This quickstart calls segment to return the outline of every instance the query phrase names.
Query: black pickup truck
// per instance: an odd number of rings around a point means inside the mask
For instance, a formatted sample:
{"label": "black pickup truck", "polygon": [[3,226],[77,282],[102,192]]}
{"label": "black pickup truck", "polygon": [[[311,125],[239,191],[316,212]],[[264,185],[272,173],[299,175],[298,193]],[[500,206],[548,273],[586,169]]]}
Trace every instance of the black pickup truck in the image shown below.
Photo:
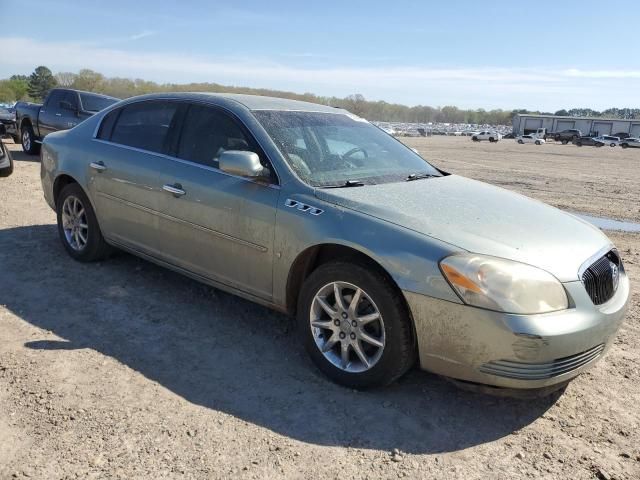
{"label": "black pickup truck", "polygon": [[568,130],[563,130],[559,132],[549,132],[545,135],[554,139],[554,140],[563,144],[566,144],[570,142],[574,142],[579,138],[583,136],[582,131],[575,129],[566,129]]}
{"label": "black pickup truck", "polygon": [[19,103],[16,107],[16,127],[24,152],[31,154],[39,153],[41,141],[47,134],[57,131],[70,129],[101,110],[119,101],[120,99],[98,94],[69,89],[56,88],[49,92],[42,105],[31,103]]}

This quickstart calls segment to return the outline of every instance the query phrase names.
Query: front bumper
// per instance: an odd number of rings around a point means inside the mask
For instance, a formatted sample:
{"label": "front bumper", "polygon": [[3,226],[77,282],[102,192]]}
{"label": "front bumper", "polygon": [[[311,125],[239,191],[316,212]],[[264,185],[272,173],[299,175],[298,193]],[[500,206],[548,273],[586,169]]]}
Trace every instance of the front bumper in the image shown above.
{"label": "front bumper", "polygon": [[593,304],[581,282],[577,281],[564,284],[573,308],[561,311],[535,315],[518,315],[501,313],[450,302],[410,292],[404,292],[414,320],[419,350],[420,364],[423,369],[445,376],[470,382],[508,388],[541,388],[566,382],[594,364],[608,349],[625,315],[629,297],[629,281],[626,273],[622,273],[616,293],[607,303],[597,306]]}

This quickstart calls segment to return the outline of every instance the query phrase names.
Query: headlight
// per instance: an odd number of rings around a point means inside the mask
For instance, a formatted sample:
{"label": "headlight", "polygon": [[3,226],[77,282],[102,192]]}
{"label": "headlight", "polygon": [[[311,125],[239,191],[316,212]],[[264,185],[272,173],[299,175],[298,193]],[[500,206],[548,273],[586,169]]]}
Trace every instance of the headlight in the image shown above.
{"label": "headlight", "polygon": [[499,258],[474,254],[455,254],[441,260],[440,267],[445,277],[466,304],[497,311],[518,314],[533,314],[549,312],[568,308],[568,300],[564,288],[556,278],[547,272],[526,264]]}

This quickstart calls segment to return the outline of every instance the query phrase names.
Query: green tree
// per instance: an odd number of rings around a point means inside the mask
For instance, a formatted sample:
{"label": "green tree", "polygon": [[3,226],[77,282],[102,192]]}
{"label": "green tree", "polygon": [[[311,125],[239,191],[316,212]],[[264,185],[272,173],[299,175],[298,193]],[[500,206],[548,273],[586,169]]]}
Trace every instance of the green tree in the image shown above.
{"label": "green tree", "polygon": [[81,69],[75,78],[71,86],[76,89],[81,90],[96,92],[101,92],[104,86],[105,78],[102,74],[89,69]]}
{"label": "green tree", "polygon": [[35,100],[42,100],[51,89],[56,86],[57,83],[50,69],[44,66],[38,66],[29,78],[28,87],[28,95]]}

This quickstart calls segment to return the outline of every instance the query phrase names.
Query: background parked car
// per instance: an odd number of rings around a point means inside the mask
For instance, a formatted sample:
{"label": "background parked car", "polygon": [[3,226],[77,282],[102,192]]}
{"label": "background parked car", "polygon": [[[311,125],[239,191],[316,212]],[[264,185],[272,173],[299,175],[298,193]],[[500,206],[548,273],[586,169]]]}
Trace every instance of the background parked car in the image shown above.
{"label": "background parked car", "polygon": [[620,146],[623,148],[640,148],[640,138],[635,138],[629,137],[620,141]]}
{"label": "background parked car", "polygon": [[0,109],[0,125],[3,125],[5,129],[5,134],[11,136],[17,143],[17,137],[18,139],[16,128],[16,113],[15,106],[6,107],[2,106]]}
{"label": "background parked car", "polygon": [[617,132],[619,133],[615,133],[613,136],[619,137],[621,140],[624,139],[631,137],[632,136],[628,133],[626,132]]}
{"label": "background parked car", "polygon": [[529,143],[533,143],[537,145],[540,145],[546,143],[546,141],[533,135],[522,135],[518,137],[517,138],[517,143],[522,144]]}
{"label": "background parked car", "polygon": [[563,144],[566,144],[570,142],[574,142],[577,139],[583,136],[581,131],[576,129],[568,129],[560,132],[547,133],[547,137],[548,136],[552,137],[555,141],[559,141]]}
{"label": "background parked car", "polygon": [[[0,141],[0,177],[5,177],[10,175],[13,171],[13,161],[8,151],[4,145],[1,140]],[[4,125],[0,125],[0,138],[6,133]]]}
{"label": "background parked car", "polygon": [[17,133],[21,142],[24,153],[35,154],[39,153],[41,141],[47,134],[57,131],[70,129],[101,110],[119,101],[119,99],[103,95],[69,89],[52,89],[45,99],[44,104],[25,103],[17,104],[15,124],[19,127]]}
{"label": "background parked car", "polygon": [[606,136],[602,136],[596,137],[594,138],[595,146],[597,147],[601,147],[605,145],[609,145],[610,147],[614,147],[618,145],[620,142],[620,137],[608,136],[604,135]]}
{"label": "background parked car", "polygon": [[472,138],[473,141],[478,141],[487,140],[492,143],[498,141],[503,138],[502,137],[499,133],[490,131],[483,131],[473,135]]}
{"label": "background parked car", "polygon": [[573,141],[573,143],[580,147],[585,146],[595,146],[596,142],[596,141],[594,136],[581,136]]}

